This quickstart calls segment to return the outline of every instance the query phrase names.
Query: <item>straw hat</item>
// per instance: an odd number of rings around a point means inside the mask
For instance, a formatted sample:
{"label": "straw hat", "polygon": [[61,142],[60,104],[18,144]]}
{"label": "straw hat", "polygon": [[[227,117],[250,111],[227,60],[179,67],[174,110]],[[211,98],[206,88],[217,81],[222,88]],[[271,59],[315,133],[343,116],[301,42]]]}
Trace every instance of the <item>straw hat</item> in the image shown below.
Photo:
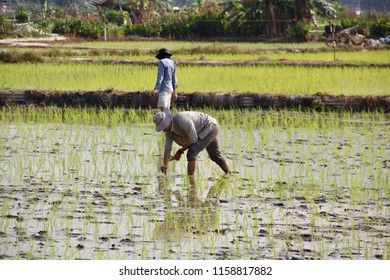
{"label": "straw hat", "polygon": [[156,131],[159,132],[164,130],[170,123],[172,119],[172,114],[169,109],[165,108],[163,112],[159,112],[154,115],[153,120],[156,126]]}

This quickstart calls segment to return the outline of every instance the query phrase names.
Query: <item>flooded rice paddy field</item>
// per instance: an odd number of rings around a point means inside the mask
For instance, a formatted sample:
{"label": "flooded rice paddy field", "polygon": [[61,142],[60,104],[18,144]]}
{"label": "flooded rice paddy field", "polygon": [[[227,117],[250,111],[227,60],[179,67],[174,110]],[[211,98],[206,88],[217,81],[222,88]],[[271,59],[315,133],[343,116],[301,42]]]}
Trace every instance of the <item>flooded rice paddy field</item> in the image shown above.
{"label": "flooded rice paddy field", "polygon": [[291,125],[282,125],[275,121],[281,115],[273,114],[259,126],[222,124],[219,136],[221,149],[234,170],[232,175],[224,176],[219,168],[208,159],[206,152],[200,153],[198,168],[195,178],[196,188],[191,187],[186,176],[186,160],[171,164],[167,178],[158,172],[162,153],[163,135],[156,133],[151,121],[147,124],[121,124],[111,127],[99,125],[2,121],[0,131],[0,259],[390,259],[390,118],[384,114],[374,113],[372,117],[339,118],[335,115],[320,117],[304,115],[298,124],[291,118]]}

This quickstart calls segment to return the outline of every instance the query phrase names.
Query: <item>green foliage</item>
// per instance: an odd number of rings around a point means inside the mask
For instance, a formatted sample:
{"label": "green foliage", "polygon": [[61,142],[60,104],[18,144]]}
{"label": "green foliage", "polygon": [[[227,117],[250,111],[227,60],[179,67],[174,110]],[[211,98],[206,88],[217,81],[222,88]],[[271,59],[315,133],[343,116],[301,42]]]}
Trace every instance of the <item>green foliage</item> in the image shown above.
{"label": "green foliage", "polygon": [[159,19],[155,19],[150,23],[139,23],[126,26],[125,36],[126,35],[149,37],[158,36],[174,39],[200,39],[227,36],[253,36],[261,34],[265,26],[264,22],[248,22],[228,21],[219,14],[210,15],[196,15],[192,14],[188,15],[181,14],[168,15]]}
{"label": "green foliage", "polygon": [[310,26],[302,22],[292,22],[294,23],[290,24],[286,31],[287,36],[294,41],[301,42],[305,42],[307,41],[310,29]]}
{"label": "green foliage", "polygon": [[45,20],[38,22],[37,25],[36,24],[38,30],[44,33],[50,33],[52,28],[52,24],[48,20]]}
{"label": "green foliage", "polygon": [[362,15],[358,17],[354,16],[345,16],[345,15],[341,17],[341,24],[343,28],[347,28],[355,26],[359,26],[366,30],[367,36],[377,38],[384,37],[390,34],[390,24],[389,17],[385,16],[381,17],[378,19],[373,19],[371,15]]}
{"label": "green foliage", "polygon": [[195,32],[195,22],[192,18],[187,16],[179,15],[176,16],[172,15],[173,16],[168,16],[163,19],[162,20],[162,25],[161,36],[164,37],[170,38],[179,39],[191,38],[193,33]]}
{"label": "green foliage", "polygon": [[143,23],[128,25],[124,32],[125,35],[130,36],[154,37],[159,37],[162,30],[162,29],[161,25],[156,21],[151,22],[153,23]]}
{"label": "green foliage", "polygon": [[9,19],[8,21],[6,17],[4,14],[0,14],[0,38],[3,38],[11,36],[14,34],[14,29],[11,21]]}
{"label": "green foliage", "polygon": [[105,13],[105,17],[108,22],[114,23],[118,25],[119,26],[125,25],[129,17],[128,12],[124,11],[122,12],[115,10],[110,10]]}
{"label": "green foliage", "polygon": [[109,23],[106,30],[107,32],[107,36],[108,40],[115,40],[124,36],[124,32],[126,29],[126,27],[124,26],[119,26],[114,23]]}
{"label": "green foliage", "polygon": [[[367,34],[376,37],[382,37],[389,34],[389,23],[388,16],[374,12],[370,14],[352,15],[350,11],[344,10],[332,0],[308,0],[302,5],[294,5],[295,1],[287,0],[233,0],[228,2],[206,1],[197,1],[195,5],[183,7],[178,12],[172,12],[171,6],[151,1],[148,5],[144,5],[140,2],[131,6],[127,1],[112,1],[112,6],[102,9],[97,13],[88,13],[79,6],[78,13],[71,16],[65,14],[63,9],[49,8],[45,14],[47,19],[51,18],[52,22],[37,20],[41,15],[43,11],[31,8],[27,11],[25,6],[19,5],[15,13],[19,22],[26,22],[30,15],[40,31],[49,32],[95,39],[101,38],[104,26],[109,25],[108,36],[113,39],[124,35],[148,37],[162,37],[172,39],[210,39],[220,37],[230,37],[245,38],[257,36],[282,37],[286,35],[291,40],[300,42],[308,40],[308,27],[301,23],[290,23],[298,16],[297,21],[301,16],[308,25],[310,21],[307,17],[307,8],[313,11],[323,19],[335,18],[337,10],[337,22],[346,28],[358,25],[367,30]],[[13,36],[13,28],[0,18],[0,37]]]}
{"label": "green foliage", "polygon": [[384,37],[390,34],[390,17],[386,13],[378,14],[375,11],[371,13],[367,13],[358,15],[353,12],[347,10],[343,10],[339,15],[339,19],[343,28],[348,28],[356,26],[360,26],[361,28],[365,29],[367,36],[377,38]]}
{"label": "green foliage", "polygon": [[341,20],[341,24],[344,29],[356,26],[366,26],[366,22],[361,20],[357,18],[346,18]]}
{"label": "green foliage", "polygon": [[388,21],[381,20],[377,22],[376,22],[372,25],[370,29],[370,33],[372,37],[384,37],[390,34],[390,22]]}
{"label": "green foliage", "polygon": [[84,38],[88,38],[97,39],[101,36],[104,28],[102,24],[95,22],[90,22],[90,21],[73,18],[68,19],[59,19],[55,20],[53,30],[54,34],[55,33],[66,35],[70,35],[79,36]]}
{"label": "green foliage", "polygon": [[56,19],[53,27],[52,32],[64,35],[66,34],[70,34],[71,33],[70,28],[66,21],[63,19]]}
{"label": "green foliage", "polygon": [[311,0],[310,3],[309,3],[313,11],[315,11],[317,15],[321,16],[325,18],[335,18],[337,13],[337,12],[334,7],[335,5],[335,3],[330,3],[330,0],[324,1],[326,0]]}
{"label": "green foliage", "polygon": [[15,17],[18,21],[23,23],[28,22],[29,14],[26,9],[24,5],[20,5],[17,9],[16,12]]}
{"label": "green foliage", "polygon": [[217,16],[209,15],[204,15],[196,19],[195,24],[195,29],[196,35],[197,33],[199,37],[211,37],[220,36],[224,34],[225,32],[220,16],[216,15]]}
{"label": "green foliage", "polygon": [[43,58],[37,53],[32,51],[25,52],[9,51],[1,51],[0,54],[0,61],[6,63],[10,63],[31,62],[43,62]]}
{"label": "green foliage", "polygon": [[227,25],[220,15],[194,15],[174,14],[165,16],[159,19],[155,19],[148,23],[144,22],[130,25],[126,27],[125,35],[133,35],[147,37],[151,37],[158,36],[175,39],[202,38],[208,38],[226,35]]}

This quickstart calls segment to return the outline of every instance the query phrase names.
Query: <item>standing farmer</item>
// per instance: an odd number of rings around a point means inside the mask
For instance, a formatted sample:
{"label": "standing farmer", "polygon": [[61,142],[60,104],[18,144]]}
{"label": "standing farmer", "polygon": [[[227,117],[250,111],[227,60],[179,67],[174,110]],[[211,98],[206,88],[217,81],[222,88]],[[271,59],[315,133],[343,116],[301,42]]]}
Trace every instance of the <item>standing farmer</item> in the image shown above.
{"label": "standing farmer", "polygon": [[230,169],[226,161],[222,156],[219,147],[217,137],[219,130],[219,125],[214,118],[204,113],[199,112],[185,111],[172,115],[168,108],[154,115],[153,120],[156,125],[156,131],[158,132],[162,131],[166,132],[165,149],[163,159],[163,164],[160,169],[164,173],[166,173],[171,152],[173,140],[182,147],[175,153],[174,158],[176,161],[180,160],[182,154],[187,150],[187,159],[188,163],[187,167],[188,175],[194,175],[197,163],[197,155],[204,149],[206,149],[209,155],[211,160],[218,164],[225,173],[230,173]]}
{"label": "standing farmer", "polygon": [[158,72],[156,84],[152,92],[154,94],[158,93],[158,101],[157,108],[158,106],[162,112],[166,108],[170,109],[171,103],[171,98],[176,101],[177,97],[176,92],[177,85],[176,70],[176,66],[173,60],[169,58],[173,55],[166,48],[162,48],[156,56],[160,61],[158,64]]}

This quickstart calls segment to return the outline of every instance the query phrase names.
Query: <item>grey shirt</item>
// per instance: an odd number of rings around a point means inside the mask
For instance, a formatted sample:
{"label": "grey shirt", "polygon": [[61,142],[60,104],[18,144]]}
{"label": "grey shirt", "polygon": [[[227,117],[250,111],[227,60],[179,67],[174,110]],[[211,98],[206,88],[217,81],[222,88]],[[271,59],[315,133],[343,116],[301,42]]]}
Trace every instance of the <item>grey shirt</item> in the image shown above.
{"label": "grey shirt", "polygon": [[186,143],[196,143],[200,139],[204,139],[212,130],[216,128],[218,124],[216,120],[212,117],[204,113],[188,111],[183,111],[185,112],[180,112],[172,116],[172,126],[170,132],[166,132],[166,136],[165,147],[166,150],[171,150],[173,141],[182,146]]}
{"label": "grey shirt", "polygon": [[158,64],[158,72],[157,79],[155,87],[160,92],[173,92],[173,90],[177,88],[176,67],[174,61],[169,58],[165,58],[160,60]]}

